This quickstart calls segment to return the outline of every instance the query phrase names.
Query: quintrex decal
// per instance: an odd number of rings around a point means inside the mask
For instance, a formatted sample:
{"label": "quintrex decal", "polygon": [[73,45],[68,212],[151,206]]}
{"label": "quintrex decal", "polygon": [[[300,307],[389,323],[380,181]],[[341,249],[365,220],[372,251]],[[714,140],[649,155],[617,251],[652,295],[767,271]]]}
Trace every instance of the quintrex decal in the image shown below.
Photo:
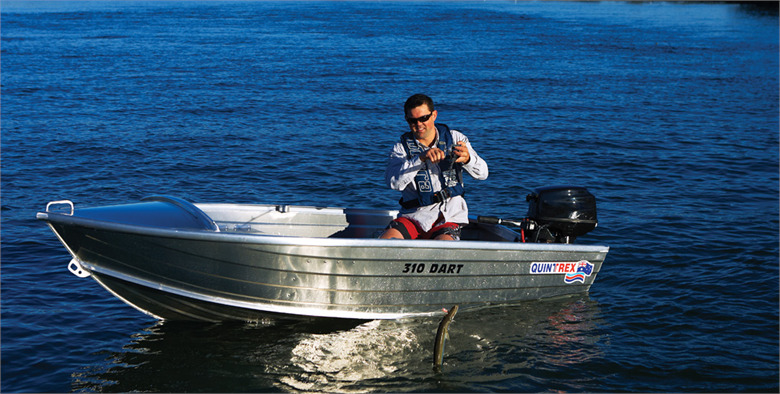
{"label": "quintrex decal", "polygon": [[590,276],[593,270],[593,266],[594,265],[585,260],[577,262],[551,262],[539,263],[537,262],[531,263],[530,270],[530,274],[564,274],[564,282],[570,284],[570,283],[579,282],[584,283],[586,277]]}

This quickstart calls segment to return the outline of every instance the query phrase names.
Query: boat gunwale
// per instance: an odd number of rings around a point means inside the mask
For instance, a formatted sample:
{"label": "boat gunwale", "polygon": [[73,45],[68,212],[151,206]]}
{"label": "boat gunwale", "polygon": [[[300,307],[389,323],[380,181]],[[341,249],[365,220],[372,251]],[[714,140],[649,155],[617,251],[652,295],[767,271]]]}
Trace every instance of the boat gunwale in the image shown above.
{"label": "boat gunwale", "polygon": [[590,252],[608,253],[610,247],[602,245],[570,244],[553,243],[549,244],[537,243],[482,241],[463,240],[455,242],[446,242],[434,240],[409,240],[389,239],[304,237],[253,233],[219,232],[207,230],[200,230],[169,228],[128,224],[74,216],[53,212],[38,212],[35,218],[51,223],[66,225],[72,225],[102,230],[130,233],[143,235],[202,241],[293,246],[348,247],[365,247],[442,249],[492,250],[533,251]]}

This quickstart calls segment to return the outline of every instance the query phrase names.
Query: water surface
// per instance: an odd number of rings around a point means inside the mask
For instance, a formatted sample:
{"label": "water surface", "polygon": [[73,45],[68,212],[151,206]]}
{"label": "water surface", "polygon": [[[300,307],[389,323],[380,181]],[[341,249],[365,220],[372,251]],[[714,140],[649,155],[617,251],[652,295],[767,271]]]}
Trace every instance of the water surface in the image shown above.
{"label": "water surface", "polygon": [[[305,391],[350,392],[423,391],[778,392],[778,19],[776,11],[741,4],[585,2],[2,2],[2,390],[10,392],[115,391]],[[404,128],[402,104],[410,94],[424,91],[437,101],[440,121],[466,133],[490,166],[490,177],[483,182],[466,179],[471,213],[515,218],[525,214],[525,195],[537,186],[564,184],[586,185],[598,198],[600,227],[580,240],[612,247],[600,274],[588,295],[460,314],[452,325],[443,372],[436,375],[430,364],[437,320],[372,321],[358,326],[158,323],[112,297],[93,281],[76,278],[65,270],[70,257],[46,226],[33,218],[49,201],[67,198],[82,206],[132,202],[151,194],[170,194],[198,202],[244,202],[394,208],[399,195],[382,185],[385,156]]]}

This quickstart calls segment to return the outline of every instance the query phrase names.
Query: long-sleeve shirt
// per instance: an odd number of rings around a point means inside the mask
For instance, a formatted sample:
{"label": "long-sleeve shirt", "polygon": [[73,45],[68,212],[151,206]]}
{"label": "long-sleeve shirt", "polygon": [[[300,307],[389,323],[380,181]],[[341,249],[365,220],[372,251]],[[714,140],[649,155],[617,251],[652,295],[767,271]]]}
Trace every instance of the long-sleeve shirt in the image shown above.
{"label": "long-sleeve shirt", "polygon": [[[424,167],[430,171],[433,192],[439,192],[442,188],[440,176],[441,171],[439,165],[428,162],[423,162],[417,155],[409,159],[402,140],[393,145],[385,172],[385,180],[390,189],[402,191],[402,201],[417,199],[419,195],[415,181],[415,175]],[[429,231],[441,215],[445,222],[468,224],[468,208],[464,196],[453,196],[442,202],[410,209],[402,209],[399,215],[416,221],[424,231]],[[456,130],[451,130],[454,145],[462,140],[468,148],[470,159],[467,163],[463,164],[463,169],[474,178],[480,180],[486,179],[488,175],[488,165],[474,150],[465,135]],[[426,152],[429,148],[416,141],[422,152]],[[432,146],[436,146],[438,139],[438,131],[437,137]]]}

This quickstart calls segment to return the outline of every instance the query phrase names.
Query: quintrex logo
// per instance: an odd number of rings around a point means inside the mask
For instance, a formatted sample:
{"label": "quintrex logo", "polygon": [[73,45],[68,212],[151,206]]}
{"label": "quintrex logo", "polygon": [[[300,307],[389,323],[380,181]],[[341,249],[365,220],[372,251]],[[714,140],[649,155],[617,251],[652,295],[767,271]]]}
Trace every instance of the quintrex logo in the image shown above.
{"label": "quintrex logo", "polygon": [[564,282],[570,284],[570,283],[579,282],[584,283],[586,277],[590,276],[593,270],[593,266],[594,265],[585,260],[577,262],[562,262],[540,263],[535,262],[530,265],[530,274],[565,274]]}

